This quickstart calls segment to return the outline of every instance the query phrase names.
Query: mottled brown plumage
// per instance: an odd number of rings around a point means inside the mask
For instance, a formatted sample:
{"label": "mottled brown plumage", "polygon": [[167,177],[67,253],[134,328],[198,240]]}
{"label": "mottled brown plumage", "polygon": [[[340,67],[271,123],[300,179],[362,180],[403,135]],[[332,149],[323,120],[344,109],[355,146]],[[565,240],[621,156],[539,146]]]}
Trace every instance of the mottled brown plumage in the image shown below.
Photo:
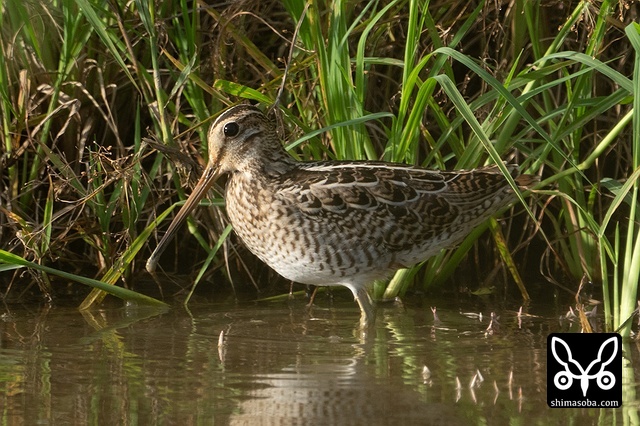
{"label": "mottled brown plumage", "polygon": [[[208,132],[209,162],[201,179],[147,263],[147,270],[153,271],[163,247],[182,221],[197,204],[220,174],[230,174],[225,195],[227,212],[235,231],[250,250],[281,275],[296,282],[317,285],[344,285],[352,291],[361,308],[365,323],[373,318],[373,310],[367,289],[374,279],[387,277],[397,269],[411,266],[460,241],[475,227],[514,199],[513,190],[496,166],[464,171],[434,171],[401,164],[363,161],[332,161],[298,162],[285,152],[271,122],[254,106],[240,105],[221,113]],[[518,176],[517,166],[509,165],[508,169],[519,185],[532,183],[531,176]]]}

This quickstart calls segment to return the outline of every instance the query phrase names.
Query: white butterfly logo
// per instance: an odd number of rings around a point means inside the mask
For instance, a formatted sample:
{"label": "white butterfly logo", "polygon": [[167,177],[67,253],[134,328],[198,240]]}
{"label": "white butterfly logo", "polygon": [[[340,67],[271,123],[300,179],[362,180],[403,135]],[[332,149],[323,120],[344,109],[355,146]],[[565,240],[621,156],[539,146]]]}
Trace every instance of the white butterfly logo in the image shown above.
{"label": "white butterfly logo", "polygon": [[[618,351],[618,341],[615,336],[608,339],[601,344],[598,353],[597,358],[590,363],[584,370],[579,362],[574,359],[571,350],[565,341],[555,336],[551,338],[552,352],[557,362],[563,366],[565,370],[557,373],[554,377],[554,385],[561,390],[565,390],[571,387],[573,383],[573,379],[579,379],[581,388],[583,393],[583,397],[586,397],[587,390],[591,379],[595,379],[599,387],[603,390],[609,390],[615,385],[616,381],[614,374],[608,371],[605,371],[605,367],[613,361]],[[602,360],[603,354],[606,347],[613,343],[613,348],[611,356],[605,361]],[[568,358],[565,362],[561,358],[562,354],[558,353],[559,344],[563,347]],[[582,374],[575,374],[570,371],[570,364],[574,365]],[[599,370],[595,373],[590,372],[596,365],[600,366]]]}

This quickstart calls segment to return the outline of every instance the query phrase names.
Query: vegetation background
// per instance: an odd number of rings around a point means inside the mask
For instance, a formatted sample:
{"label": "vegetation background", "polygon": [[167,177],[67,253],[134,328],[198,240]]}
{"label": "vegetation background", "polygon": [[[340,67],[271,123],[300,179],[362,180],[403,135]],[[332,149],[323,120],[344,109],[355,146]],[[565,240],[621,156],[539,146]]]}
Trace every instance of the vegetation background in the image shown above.
{"label": "vegetation background", "polygon": [[[145,260],[158,241],[157,223],[164,230],[176,204],[188,195],[207,158],[205,136],[208,123],[226,106],[246,100],[272,106],[288,69],[275,120],[291,154],[301,159],[339,158],[376,159],[413,163],[432,168],[470,168],[503,160],[520,164],[523,172],[540,175],[542,183],[512,210],[473,233],[455,250],[447,251],[375,288],[378,297],[391,297],[411,291],[445,291],[458,270],[457,286],[506,298],[535,298],[551,292],[577,302],[579,313],[591,290],[603,301],[607,327],[629,333],[629,319],[635,310],[640,269],[640,238],[637,203],[640,166],[640,31],[637,1],[541,1],[521,0],[454,2],[437,0],[353,1],[167,1],[31,0],[0,2],[0,292],[4,301],[85,297],[83,309],[99,301],[103,294],[72,283],[76,281],[128,298],[145,297],[121,288],[143,288]],[[161,288],[164,297],[186,292],[201,280],[253,290],[247,281],[263,291],[274,276],[235,241],[221,208],[201,209],[189,221],[189,237],[177,239],[160,262],[166,272],[189,275],[185,289]],[[222,208],[222,181],[210,204]],[[285,292],[289,285],[279,280],[277,292]],[[487,277],[481,284],[463,277]]]}

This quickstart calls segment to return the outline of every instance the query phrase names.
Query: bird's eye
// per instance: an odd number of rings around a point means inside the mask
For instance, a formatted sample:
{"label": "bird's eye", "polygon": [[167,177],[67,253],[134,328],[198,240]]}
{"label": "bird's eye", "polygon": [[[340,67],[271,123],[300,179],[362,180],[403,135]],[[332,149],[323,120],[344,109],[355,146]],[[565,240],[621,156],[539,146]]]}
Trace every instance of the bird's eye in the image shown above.
{"label": "bird's eye", "polygon": [[235,122],[229,122],[224,125],[223,129],[224,135],[228,137],[232,137],[236,136],[239,132],[239,125]]}

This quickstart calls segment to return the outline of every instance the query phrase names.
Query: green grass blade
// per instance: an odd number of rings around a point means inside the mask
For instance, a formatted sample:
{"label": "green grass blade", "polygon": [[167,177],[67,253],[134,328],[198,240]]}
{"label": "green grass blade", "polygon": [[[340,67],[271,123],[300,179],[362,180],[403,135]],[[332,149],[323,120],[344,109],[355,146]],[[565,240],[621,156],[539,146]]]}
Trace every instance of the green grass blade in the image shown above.
{"label": "green grass blade", "polygon": [[214,88],[222,91],[228,94],[239,97],[245,99],[249,99],[257,101],[264,104],[269,105],[274,101],[260,92],[247,86],[243,85],[233,82],[225,80],[216,80],[213,85]]}
{"label": "green grass blade", "polygon": [[222,232],[213,248],[209,252],[207,257],[197,276],[191,289],[187,297],[184,302],[185,305],[187,305],[195,290],[200,280],[210,265],[213,259],[226,240],[228,236],[232,231],[232,227],[229,223]]}
{"label": "green grass blade", "polygon": [[394,118],[393,114],[381,112],[383,113],[377,113],[367,114],[357,118],[334,124],[308,132],[302,137],[291,143],[286,146],[286,150],[291,150],[304,142],[313,138],[321,134],[339,127],[358,125],[362,124],[368,121],[376,120],[380,120],[384,118]]}
{"label": "green grass blade", "polygon": [[34,263],[12,253],[0,249],[0,263],[5,264],[4,268],[25,267],[56,276],[98,289],[129,302],[131,302],[160,307],[168,307],[166,303],[145,295],[120,287],[113,286],[101,281],[69,273],[45,266]]}
{"label": "green grass blade", "polygon": [[633,316],[636,306],[640,276],[640,230],[635,220],[638,208],[638,196],[640,192],[640,180],[637,175],[640,171],[640,40],[640,24],[632,23],[624,29],[635,51],[633,78],[634,82],[633,119],[633,146],[632,153],[635,172],[629,180],[633,183],[631,190],[631,200],[629,216],[627,226],[625,250],[623,260],[620,316],[616,324],[623,327],[621,332],[622,336],[629,336],[631,329],[631,321],[627,321]]}
{"label": "green grass blade", "polygon": [[[123,56],[119,53],[126,50],[122,41],[114,37],[112,32],[110,31],[106,22],[98,16],[94,7],[88,0],[75,0],[80,10],[104,44],[104,45],[109,52],[133,85],[137,87],[137,80],[131,74]],[[101,4],[105,5],[108,3],[103,3]]]}
{"label": "green grass blade", "polygon": [[[179,203],[172,205],[163,212],[148,226],[144,229],[127,250],[116,260],[111,268],[104,275],[101,282],[116,288],[115,284],[122,276],[127,268],[135,258],[138,253],[145,245],[152,232],[173,210]],[[107,293],[112,293],[102,288],[96,287],[83,301],[80,306],[80,310],[88,309],[102,300]]]}
{"label": "green grass blade", "polygon": [[43,225],[43,238],[41,242],[40,251],[41,255],[46,254],[49,250],[50,245],[51,241],[52,231],[52,218],[53,214],[54,194],[54,185],[50,184],[49,190],[47,196],[44,213],[42,221]]}

